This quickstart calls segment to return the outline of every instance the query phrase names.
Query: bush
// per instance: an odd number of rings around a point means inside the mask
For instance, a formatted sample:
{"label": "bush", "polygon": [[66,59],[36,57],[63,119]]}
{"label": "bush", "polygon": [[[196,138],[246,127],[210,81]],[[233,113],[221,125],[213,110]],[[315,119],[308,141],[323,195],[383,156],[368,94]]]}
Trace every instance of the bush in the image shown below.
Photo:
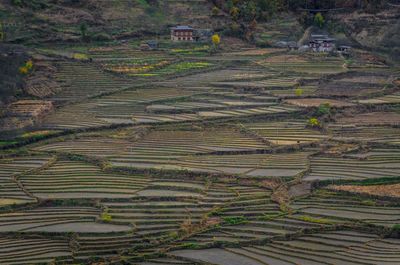
{"label": "bush", "polygon": [[248,220],[243,216],[240,216],[236,217],[227,217],[223,218],[223,221],[228,224],[231,225],[236,225],[246,223]]}
{"label": "bush", "polygon": [[303,89],[302,89],[299,87],[295,89],[295,92],[296,96],[302,96],[304,92]]}
{"label": "bush", "polygon": [[329,103],[323,103],[322,105],[321,103],[317,110],[315,114],[318,116],[329,115],[331,112],[331,108]]}
{"label": "bush", "polygon": [[314,18],[314,21],[315,25],[321,28],[324,26],[325,22],[325,20],[321,13],[317,13]]}
{"label": "bush", "polygon": [[91,39],[95,41],[107,41],[112,40],[112,37],[106,33],[104,32],[100,32],[102,33],[97,33],[92,36]]}
{"label": "bush", "polygon": [[319,120],[316,118],[311,118],[308,120],[308,124],[310,127],[317,128],[321,128],[321,124]]}
{"label": "bush", "polygon": [[15,6],[22,7],[23,5],[23,1],[21,0],[12,0],[11,3],[11,4]]}
{"label": "bush", "polygon": [[217,16],[219,13],[219,8],[215,6],[212,8],[212,14],[213,16]]}

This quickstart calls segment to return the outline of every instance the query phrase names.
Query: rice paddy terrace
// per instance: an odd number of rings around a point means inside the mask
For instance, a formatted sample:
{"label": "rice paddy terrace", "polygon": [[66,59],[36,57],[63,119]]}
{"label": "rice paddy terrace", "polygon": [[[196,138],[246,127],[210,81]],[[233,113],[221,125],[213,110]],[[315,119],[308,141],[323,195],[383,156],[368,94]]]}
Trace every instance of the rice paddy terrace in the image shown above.
{"label": "rice paddy terrace", "polygon": [[[138,265],[199,264],[227,265],[318,264],[391,265],[400,264],[400,207],[397,189],[400,181],[400,121],[399,70],[392,66],[364,62],[354,57],[352,64],[340,56],[289,53],[282,49],[251,49],[210,55],[199,48],[171,49],[141,52],[126,45],[69,49],[75,54],[72,59],[58,57],[54,61],[56,69],[54,79],[62,89],[46,99],[55,103],[56,108],[27,132],[15,132],[15,139],[2,140],[0,158],[0,264],[134,264]],[[66,52],[56,47],[51,52],[57,54]]]}

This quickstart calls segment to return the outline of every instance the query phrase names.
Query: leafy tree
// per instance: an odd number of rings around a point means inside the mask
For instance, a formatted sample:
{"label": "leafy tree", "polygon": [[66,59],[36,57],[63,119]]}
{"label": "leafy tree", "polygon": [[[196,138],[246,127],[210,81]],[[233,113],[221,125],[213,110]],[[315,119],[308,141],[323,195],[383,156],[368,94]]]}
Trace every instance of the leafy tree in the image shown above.
{"label": "leafy tree", "polygon": [[331,108],[329,103],[323,103],[322,105],[321,103],[316,112],[317,117],[318,116],[329,115],[331,111]]}
{"label": "leafy tree", "polygon": [[302,96],[304,92],[302,88],[299,87],[295,89],[295,92],[296,96]]}
{"label": "leafy tree", "polygon": [[219,13],[219,8],[215,6],[212,8],[212,14],[213,16],[217,16]]}
{"label": "leafy tree", "polygon": [[24,6],[23,5],[23,1],[21,0],[13,0],[11,1],[12,5],[20,7]]}
{"label": "leafy tree", "polygon": [[233,20],[237,20],[240,12],[239,8],[238,8],[235,6],[230,9],[230,14]]}
{"label": "leafy tree", "polygon": [[324,26],[325,22],[325,20],[322,14],[321,13],[317,13],[314,18],[314,21],[315,25],[321,28]]}
{"label": "leafy tree", "polygon": [[87,32],[88,28],[86,24],[87,23],[82,23],[79,28],[81,35],[82,39],[86,39],[87,37]]}
{"label": "leafy tree", "polygon": [[214,46],[218,46],[219,45],[221,40],[219,35],[218,34],[214,34],[212,37],[212,42]]}
{"label": "leafy tree", "polygon": [[320,128],[321,126],[321,124],[318,119],[313,117],[314,118],[310,118],[308,121],[308,125],[314,128]]}

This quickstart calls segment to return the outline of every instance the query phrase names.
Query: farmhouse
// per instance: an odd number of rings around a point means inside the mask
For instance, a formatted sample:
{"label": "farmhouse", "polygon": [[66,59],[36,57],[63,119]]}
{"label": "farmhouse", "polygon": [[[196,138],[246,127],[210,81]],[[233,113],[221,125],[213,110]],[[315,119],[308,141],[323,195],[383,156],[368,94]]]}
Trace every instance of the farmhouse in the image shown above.
{"label": "farmhouse", "polygon": [[194,41],[194,39],[193,34],[194,30],[192,27],[188,26],[178,26],[171,28],[171,40],[174,41]]}
{"label": "farmhouse", "polygon": [[312,51],[317,52],[329,52],[334,50],[335,48],[335,39],[331,38],[326,35],[311,35],[311,38],[309,42],[309,47]]}

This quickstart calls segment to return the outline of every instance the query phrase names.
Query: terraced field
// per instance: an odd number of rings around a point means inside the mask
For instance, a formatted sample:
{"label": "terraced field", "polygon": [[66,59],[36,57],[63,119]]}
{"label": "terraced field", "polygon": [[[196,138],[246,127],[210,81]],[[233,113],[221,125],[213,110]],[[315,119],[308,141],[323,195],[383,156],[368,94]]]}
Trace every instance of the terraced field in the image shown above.
{"label": "terraced field", "polygon": [[286,121],[284,122],[255,123],[247,123],[243,124],[244,127],[269,142],[276,145],[288,145],[308,143],[313,143],[323,141],[329,138],[330,136],[319,131],[307,128],[307,123],[300,121]]}
{"label": "terraced field", "polygon": [[360,180],[372,178],[394,178],[400,176],[399,151],[398,149],[372,149],[370,152],[348,155],[346,157],[338,158],[319,156],[312,157],[310,161],[311,169],[311,173],[302,178],[306,181],[321,180],[319,181],[328,180]]}
{"label": "terraced field", "polygon": [[[57,51],[55,80],[63,88],[56,95],[46,99],[55,103],[56,108],[31,128],[14,132],[16,136],[0,136],[0,264],[50,264],[231,265],[286,264],[297,265],[323,264],[388,265],[400,264],[399,245],[400,206],[396,198],[400,177],[399,103],[394,98],[397,94],[396,71],[384,65],[372,65],[354,57],[355,65],[339,56],[320,54],[287,52],[281,49],[254,49],[247,47],[242,50],[225,51],[211,55],[196,47],[167,48],[157,51],[141,51],[131,42],[120,45],[72,47]],[[297,31],[297,21],[277,22],[273,19],[263,35],[257,31],[256,38],[268,41],[285,36],[290,40]],[[34,135],[47,130],[57,130],[57,134]],[[83,52],[69,60],[69,50]],[[289,30],[281,35],[277,30],[284,29]]]}
{"label": "terraced field", "polygon": [[390,227],[398,223],[400,216],[400,208],[397,204],[381,206],[383,205],[378,201],[357,198],[356,196],[348,195],[323,190],[306,199],[302,199],[294,202],[291,206],[296,212],[296,215],[306,215],[317,219],[319,218],[347,222],[354,220],[366,223]]}
{"label": "terraced field", "polygon": [[300,237],[291,241],[282,241],[276,240],[271,243],[233,248],[197,250],[181,250],[169,252],[172,257],[182,258],[195,262],[217,264],[241,264],[245,265],[278,264],[286,265],[305,264],[395,264],[400,261],[398,255],[395,254],[398,249],[399,239],[380,239],[377,235],[346,230],[340,230],[333,232],[318,233]]}
{"label": "terraced field", "polygon": [[34,196],[44,199],[83,198],[123,198],[130,197],[139,190],[146,186],[150,180],[143,176],[127,176],[103,173],[98,167],[84,163],[59,159],[44,170],[37,174],[27,174],[20,178],[21,183]]}

